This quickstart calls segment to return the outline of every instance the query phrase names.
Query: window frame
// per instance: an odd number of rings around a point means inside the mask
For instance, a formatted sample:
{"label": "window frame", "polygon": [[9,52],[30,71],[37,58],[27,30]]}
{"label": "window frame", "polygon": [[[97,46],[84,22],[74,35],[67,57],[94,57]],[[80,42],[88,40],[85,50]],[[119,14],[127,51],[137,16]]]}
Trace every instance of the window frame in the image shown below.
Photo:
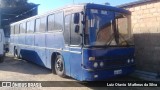
{"label": "window frame", "polygon": [[12,24],[10,29],[11,35],[14,35],[15,33],[15,25],[12,26]]}
{"label": "window frame", "polygon": [[[40,18],[36,18],[35,21],[35,33],[41,33],[40,30],[40,24],[41,22]],[[37,30],[37,20],[39,20],[38,32]]]}
{"label": "window frame", "polygon": [[2,33],[0,33],[0,42],[2,42]]}
{"label": "window frame", "polygon": [[[82,15],[81,15],[81,12],[75,12],[75,13],[71,13],[71,28],[74,26],[73,31],[74,31],[76,25],[79,25],[80,28],[79,28],[81,30],[82,29],[82,23],[81,23],[81,20],[82,20]],[[71,35],[72,35],[71,31],[70,32],[71,34],[70,34],[70,46],[72,46],[72,47],[79,47],[82,46],[83,40],[82,40],[82,37],[79,35],[81,40],[80,41],[79,44],[75,45],[74,44],[71,44]],[[79,13],[80,15],[79,23],[78,24],[74,24],[74,15],[75,13]],[[72,26],[72,25],[74,25]],[[70,29],[71,30],[71,29]]]}
{"label": "window frame", "polygon": [[71,14],[67,14],[66,16],[65,14],[64,20],[64,24],[63,37],[66,38],[64,36],[66,28],[66,17],[69,16],[70,16],[70,21],[69,34],[69,44],[66,44],[65,40],[64,43],[65,41],[65,45],[70,46],[71,44],[71,21],[72,15]]}
{"label": "window frame", "polygon": [[[25,21],[24,23],[20,23],[20,34],[25,34],[27,30],[27,26]],[[24,24],[25,25],[24,32],[21,32],[21,28],[22,30],[21,26],[22,24],[22,28]]]}
{"label": "window frame", "polygon": [[[47,32],[53,32],[58,30],[54,30],[55,24],[55,14],[54,13],[47,16]],[[54,16],[54,19],[53,23],[54,21],[53,25],[54,25],[52,30],[50,29],[49,28],[49,18],[50,16]]]}
{"label": "window frame", "polygon": [[[47,30],[47,18],[48,17],[44,16],[39,18],[40,20],[40,28],[39,26],[40,30],[39,28],[39,33],[45,33]],[[46,20],[45,21],[44,25],[45,23],[45,28],[42,28],[45,30],[41,31],[42,25],[42,21],[43,23],[42,19]]]}
{"label": "window frame", "polygon": [[[15,35],[20,34],[20,24],[16,24],[15,26],[14,24],[14,34],[17,34]],[[16,28],[18,27],[18,33],[16,29]]]}
{"label": "window frame", "polygon": [[55,26],[57,25],[55,24],[56,20],[56,15],[62,13],[62,25],[61,30],[59,29],[60,30],[56,29],[55,28],[54,26],[54,28],[54,30],[52,31],[61,32],[64,30],[64,21],[65,23],[64,19],[65,15],[64,17],[64,13],[65,12],[61,11],[59,12],[54,13],[54,25]]}
{"label": "window frame", "polygon": [[[80,40],[79,44],[76,45],[72,44],[71,43],[71,33],[72,35],[71,30],[72,26],[75,25],[74,26],[73,31],[74,29],[76,25],[77,24],[74,24],[74,17],[73,19],[75,13],[79,13],[81,12],[76,12],[74,13],[72,13],[65,15],[64,20],[64,27],[63,34],[64,36],[65,24],[65,20],[66,16],[71,15],[71,17],[70,24],[71,22],[70,27],[70,31],[69,29],[70,33],[70,44],[69,42],[68,46],[74,47],[78,47],[82,46],[83,41],[82,38],[84,38],[80,36],[81,40]],[[78,25],[80,26],[80,30],[83,29],[81,21],[82,17],[83,18],[81,14],[80,17],[79,24]],[[66,45],[68,44],[64,44]]]}
{"label": "window frame", "polygon": [[[27,34],[31,34],[35,33],[35,20],[30,20],[28,21],[26,21],[26,32]],[[30,25],[32,21],[33,22],[34,22],[33,28],[33,32],[28,32],[28,22],[29,22],[29,26],[32,26]],[[29,28],[30,30],[30,27]]]}

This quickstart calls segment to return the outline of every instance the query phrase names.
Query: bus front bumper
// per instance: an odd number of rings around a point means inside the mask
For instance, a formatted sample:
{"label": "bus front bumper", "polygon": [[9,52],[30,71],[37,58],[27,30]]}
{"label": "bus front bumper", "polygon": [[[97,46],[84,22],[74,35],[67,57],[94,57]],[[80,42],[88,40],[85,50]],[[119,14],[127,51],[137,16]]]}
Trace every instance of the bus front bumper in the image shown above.
{"label": "bus front bumper", "polygon": [[95,70],[87,69],[83,69],[84,73],[82,81],[107,81],[107,79],[108,79],[119,76],[124,76],[129,74],[133,72],[134,72],[135,68],[135,66],[133,65],[131,66],[124,66],[120,68],[105,69],[101,70]]}

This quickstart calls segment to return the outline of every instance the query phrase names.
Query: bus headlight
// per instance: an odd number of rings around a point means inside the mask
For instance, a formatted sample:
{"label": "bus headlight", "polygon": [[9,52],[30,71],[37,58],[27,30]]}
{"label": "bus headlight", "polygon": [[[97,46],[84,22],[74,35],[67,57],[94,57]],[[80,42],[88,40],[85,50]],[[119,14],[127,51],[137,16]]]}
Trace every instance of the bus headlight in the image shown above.
{"label": "bus headlight", "polygon": [[96,61],[93,66],[95,67],[93,68],[97,68],[98,67],[98,63]]}
{"label": "bus headlight", "polygon": [[95,59],[95,57],[89,57],[89,61],[94,61]]}
{"label": "bus headlight", "polygon": [[131,62],[134,63],[134,59],[132,57]]}
{"label": "bus headlight", "polygon": [[104,62],[100,62],[100,66],[103,67],[104,66]]}
{"label": "bus headlight", "polygon": [[130,59],[129,60],[128,58],[127,63],[130,63]]}

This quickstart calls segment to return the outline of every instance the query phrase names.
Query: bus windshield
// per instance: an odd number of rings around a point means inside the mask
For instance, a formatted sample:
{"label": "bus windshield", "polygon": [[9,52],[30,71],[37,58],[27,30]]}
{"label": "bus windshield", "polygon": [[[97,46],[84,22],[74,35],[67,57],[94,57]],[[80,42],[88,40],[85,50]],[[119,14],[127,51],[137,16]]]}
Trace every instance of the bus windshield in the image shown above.
{"label": "bus windshield", "polygon": [[95,46],[120,46],[133,45],[132,38],[131,38],[130,19],[130,15],[127,15],[122,13],[110,11],[101,10],[91,9],[87,12],[89,12],[87,16],[87,22],[88,22],[86,26],[85,33],[85,43],[86,45]]}

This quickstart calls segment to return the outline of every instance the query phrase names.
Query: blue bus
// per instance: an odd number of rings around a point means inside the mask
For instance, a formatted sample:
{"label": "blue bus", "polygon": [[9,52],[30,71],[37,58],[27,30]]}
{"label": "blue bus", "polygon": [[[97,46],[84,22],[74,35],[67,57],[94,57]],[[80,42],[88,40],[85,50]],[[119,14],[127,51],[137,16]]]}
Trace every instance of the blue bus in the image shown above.
{"label": "blue bus", "polygon": [[86,4],[82,4],[72,5],[68,6],[39,15],[20,21],[10,24],[11,29],[10,44],[10,53],[16,57],[32,62],[50,69],[58,75],[62,77],[69,76],[80,81],[94,81],[105,80],[114,77],[123,75],[127,75],[133,72],[135,63],[134,58],[134,46],[133,39],[131,33],[131,14],[129,11],[119,8],[104,5],[92,4],[88,3]]}

